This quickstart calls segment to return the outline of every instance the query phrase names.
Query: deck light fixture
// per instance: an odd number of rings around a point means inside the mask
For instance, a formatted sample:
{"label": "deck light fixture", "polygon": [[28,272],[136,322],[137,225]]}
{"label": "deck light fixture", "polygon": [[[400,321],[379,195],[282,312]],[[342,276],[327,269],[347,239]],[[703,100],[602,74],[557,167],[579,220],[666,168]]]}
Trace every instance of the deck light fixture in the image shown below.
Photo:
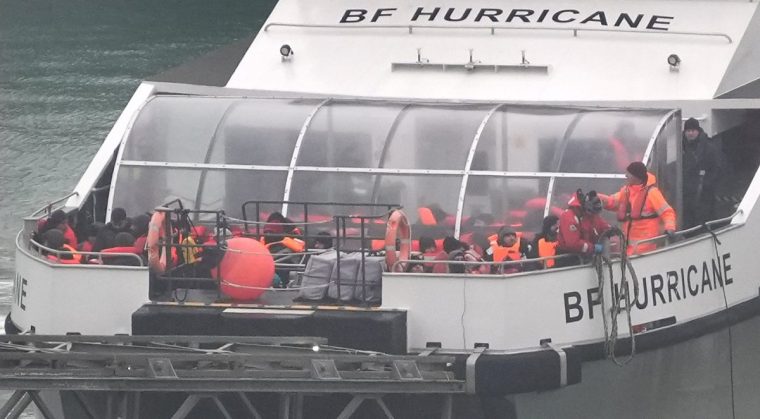
{"label": "deck light fixture", "polygon": [[280,48],[280,52],[283,61],[288,60],[294,53],[291,47],[287,44],[283,44]]}
{"label": "deck light fixture", "polygon": [[671,54],[667,57],[667,61],[670,67],[671,72],[672,71],[678,71],[680,66],[681,60],[679,56],[675,54]]}

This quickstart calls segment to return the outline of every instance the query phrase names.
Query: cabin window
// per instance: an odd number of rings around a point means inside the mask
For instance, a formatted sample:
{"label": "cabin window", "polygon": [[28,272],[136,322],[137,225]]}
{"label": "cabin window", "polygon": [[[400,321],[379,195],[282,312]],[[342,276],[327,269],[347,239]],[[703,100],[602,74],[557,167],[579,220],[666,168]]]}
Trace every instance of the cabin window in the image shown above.
{"label": "cabin window", "polygon": [[307,102],[268,100],[238,101],[231,106],[219,124],[209,148],[207,157],[199,161],[219,164],[288,166],[292,158],[293,150],[304,122],[318,102],[311,101]]}

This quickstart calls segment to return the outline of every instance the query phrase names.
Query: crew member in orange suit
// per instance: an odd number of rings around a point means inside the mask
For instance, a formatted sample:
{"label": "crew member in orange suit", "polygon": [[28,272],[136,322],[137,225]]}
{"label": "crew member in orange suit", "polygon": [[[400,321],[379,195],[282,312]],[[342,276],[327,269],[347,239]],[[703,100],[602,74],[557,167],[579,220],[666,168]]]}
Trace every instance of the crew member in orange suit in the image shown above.
{"label": "crew member in orange suit", "polygon": [[671,241],[675,238],[676,220],[675,212],[666,200],[656,185],[656,177],[647,171],[646,165],[637,161],[629,164],[626,170],[626,184],[615,194],[602,197],[605,209],[617,211],[617,220],[622,223],[621,228],[628,241],[628,255],[639,254],[656,249],[656,244],[652,242],[639,245],[636,242],[661,235],[665,233]]}

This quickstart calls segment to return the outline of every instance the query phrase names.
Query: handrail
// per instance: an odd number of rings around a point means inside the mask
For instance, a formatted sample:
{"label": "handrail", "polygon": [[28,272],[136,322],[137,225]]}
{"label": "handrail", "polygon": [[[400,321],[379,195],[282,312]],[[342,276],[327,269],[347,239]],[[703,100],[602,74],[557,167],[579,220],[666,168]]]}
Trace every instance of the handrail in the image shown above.
{"label": "handrail", "polygon": [[[486,261],[468,261],[446,260],[421,260],[417,259],[397,260],[392,266],[390,272],[401,273],[395,269],[401,264],[437,264],[475,266],[499,266],[503,268],[504,266],[527,264],[541,262],[545,266],[546,260],[552,260],[572,258],[577,258],[581,265],[583,265],[582,255],[575,253],[565,253],[567,254],[554,255],[528,259],[512,260],[498,262]],[[530,270],[522,272],[534,272],[539,270]]]}
{"label": "handrail", "polygon": [[[711,226],[722,222],[731,221],[735,217],[743,213],[743,210],[739,209],[730,215],[725,217],[705,222],[705,223],[682,230],[674,232],[675,236],[680,236],[689,233],[698,231],[703,228],[704,225]],[[663,234],[649,238],[630,243],[630,246],[634,246],[635,250],[639,245],[663,239],[667,237],[667,234]]]}
{"label": "handrail", "polygon": [[53,206],[54,205],[65,200],[66,200],[72,196],[77,195],[79,195],[79,193],[75,191],[74,191],[63,197],[50,202],[46,205],[31,214],[29,217],[34,217],[45,210],[48,210],[48,213],[53,212],[49,210],[51,210]]}
{"label": "handrail", "polygon": [[[98,256],[98,260],[103,261],[103,256],[110,257],[129,257],[134,258],[139,261],[139,267],[145,267],[142,259],[139,255],[132,253],[123,253],[119,252],[109,253],[97,252],[75,251],[65,251],[49,248],[31,239],[30,242],[30,246],[35,246],[39,252],[40,249],[55,254],[58,260],[61,260],[61,255],[69,255],[73,256],[75,255]],[[80,266],[95,266],[84,263]],[[125,266],[131,266],[130,264]]]}
{"label": "handrail", "polygon": [[270,27],[320,28],[325,29],[407,29],[409,34],[412,34],[414,29],[443,29],[490,30],[490,35],[495,35],[495,30],[529,30],[552,31],[572,31],[574,37],[577,37],[578,33],[583,31],[590,32],[603,32],[636,34],[677,35],[718,37],[726,39],[729,43],[733,43],[732,37],[726,33],[718,32],[669,31],[637,31],[609,28],[554,27],[518,27],[492,26],[438,25],[386,25],[382,24],[368,25],[354,25],[314,24],[285,23],[279,22],[272,22],[264,25],[264,32],[268,31]]}

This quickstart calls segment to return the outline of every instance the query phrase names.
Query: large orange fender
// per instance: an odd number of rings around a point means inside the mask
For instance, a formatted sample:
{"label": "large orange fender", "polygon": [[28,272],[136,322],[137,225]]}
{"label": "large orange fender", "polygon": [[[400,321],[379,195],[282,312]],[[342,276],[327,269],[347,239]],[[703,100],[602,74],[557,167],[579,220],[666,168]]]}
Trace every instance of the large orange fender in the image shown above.
{"label": "large orange fender", "polygon": [[[385,259],[388,270],[393,271],[395,266],[395,272],[402,272],[405,268],[405,263],[395,264],[399,260],[409,260],[411,255],[411,229],[407,218],[404,212],[400,210],[394,210],[389,217],[387,224],[385,238]],[[398,256],[396,253],[396,238],[400,239],[400,250]]]}

